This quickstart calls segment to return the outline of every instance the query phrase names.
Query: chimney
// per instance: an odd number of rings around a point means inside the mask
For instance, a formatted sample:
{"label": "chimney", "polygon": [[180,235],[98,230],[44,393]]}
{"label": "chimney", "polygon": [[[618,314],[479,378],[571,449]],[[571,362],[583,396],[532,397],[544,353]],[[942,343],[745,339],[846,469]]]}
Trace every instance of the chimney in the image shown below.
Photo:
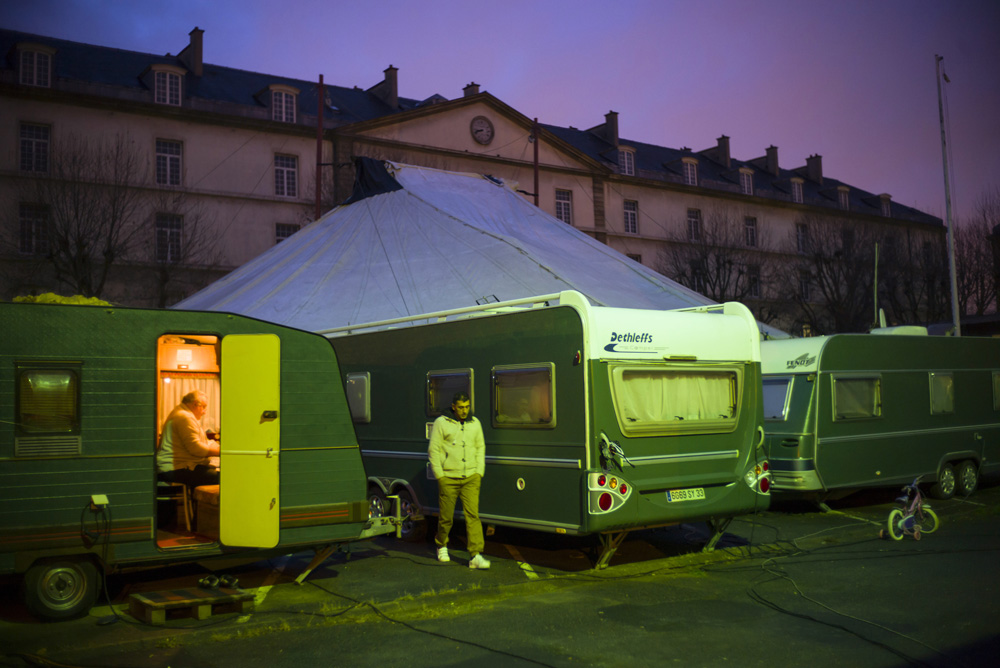
{"label": "chimney", "polygon": [[468,85],[463,88],[464,97],[467,97],[479,94],[480,90],[479,85],[474,82],[470,82]]}
{"label": "chimney", "polygon": [[368,90],[394,110],[398,108],[398,92],[397,75],[398,69],[391,65],[384,70],[384,80],[378,84]]}
{"label": "chimney", "polygon": [[815,154],[808,157],[806,161],[806,165],[807,177],[811,180],[821,185],[823,184],[822,161],[822,156]]}
{"label": "chimney", "polygon": [[605,116],[605,122],[603,132],[604,138],[615,147],[618,147],[619,143],[618,112],[610,111]]}
{"label": "chimney", "polygon": [[766,171],[776,177],[779,176],[778,148],[776,146],[772,145],[766,149]]}
{"label": "chimney", "polygon": [[717,160],[728,170],[731,166],[730,141],[728,136],[722,135],[717,140]]}
{"label": "chimney", "polygon": [[189,33],[190,40],[189,45],[178,54],[178,58],[184,64],[186,68],[196,76],[202,76],[203,72],[203,37],[204,31],[196,27]]}

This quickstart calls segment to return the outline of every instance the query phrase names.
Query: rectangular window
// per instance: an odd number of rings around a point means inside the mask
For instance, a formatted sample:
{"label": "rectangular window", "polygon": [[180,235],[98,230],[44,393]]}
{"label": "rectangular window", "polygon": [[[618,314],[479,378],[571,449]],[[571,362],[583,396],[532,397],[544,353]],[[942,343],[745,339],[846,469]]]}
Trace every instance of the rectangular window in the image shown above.
{"label": "rectangular window", "polygon": [[50,235],[48,220],[48,211],[45,206],[36,204],[22,203],[19,206],[19,219],[20,223],[19,238],[19,253],[26,255],[47,255],[50,248]]}
{"label": "rectangular window", "polygon": [[697,242],[701,240],[701,211],[697,209],[687,209],[688,240],[691,242]]}
{"label": "rectangular window", "polygon": [[891,217],[891,201],[887,198],[881,198],[881,215],[885,217]]}
{"label": "rectangular window", "polygon": [[632,151],[620,150],[619,153],[619,164],[622,174],[627,175],[634,175],[634,155]]}
{"label": "rectangular window", "polygon": [[683,164],[684,184],[692,186],[698,186],[697,171],[697,164],[692,162],[684,162]]}
{"label": "rectangular window", "polygon": [[704,293],[706,289],[706,271],[704,261],[699,259],[691,261],[690,265],[691,281],[690,288],[698,292]]}
{"label": "rectangular window", "polygon": [[798,203],[803,203],[804,199],[803,192],[803,183],[799,181],[792,181],[791,185],[792,189],[792,196],[793,202]]}
{"label": "rectangular window", "polygon": [[797,251],[800,253],[807,253],[809,250],[809,234],[808,225],[801,223],[796,224],[796,239]]}
{"label": "rectangular window", "polygon": [[642,263],[642,255],[640,254],[626,254],[627,257],[632,260],[640,264]]}
{"label": "rectangular window", "polygon": [[17,371],[18,378],[17,389],[17,417],[16,432],[20,435],[63,434],[79,433],[80,424],[80,368],[51,368],[19,367]]}
{"label": "rectangular window", "polygon": [[747,195],[753,195],[753,180],[752,173],[745,171],[740,171],[740,185],[742,194]]}
{"label": "rectangular window", "polygon": [[572,191],[568,190],[556,189],[555,194],[555,204],[556,218],[568,224],[572,224]]}
{"label": "rectangular window", "polygon": [[738,391],[740,376],[736,369],[712,369],[641,366],[631,365],[615,365],[610,368],[613,399],[618,420],[623,434],[633,436],[686,432],[729,432],[736,428],[738,412]]}
{"label": "rectangular window", "polygon": [[275,228],[276,232],[276,238],[275,242],[276,244],[288,238],[298,231],[301,226],[297,224],[277,223]]}
{"label": "rectangular window", "polygon": [[763,392],[764,420],[786,420],[788,404],[792,382],[792,377],[765,377],[762,382]]}
{"label": "rectangular window", "polygon": [[297,197],[297,157],[284,155],[275,155],[275,194],[280,197]]}
{"label": "rectangular window", "polygon": [[427,416],[434,418],[442,414],[451,415],[450,409],[455,394],[462,391],[469,396],[472,403],[472,412],[476,410],[472,391],[473,369],[450,370],[432,371],[427,373],[426,412]]}
{"label": "rectangular window", "polygon": [[295,123],[295,96],[290,93],[279,91],[272,91],[272,119],[276,121],[290,123]]}
{"label": "rectangular window", "polygon": [[156,103],[174,106],[180,106],[181,102],[181,82],[180,75],[174,72],[156,71],[154,77],[154,87],[155,85],[154,98]]}
{"label": "rectangular window", "polygon": [[492,369],[493,400],[492,413],[492,423],[494,427],[505,428],[552,428],[556,426],[554,394],[554,364],[549,363],[511,366],[497,366]]}
{"label": "rectangular window", "polygon": [[638,234],[638,201],[626,200],[624,202],[624,231],[628,234]]}
{"label": "rectangular window", "polygon": [[51,58],[49,54],[36,51],[24,51],[20,53],[20,83],[26,85],[41,87],[50,87]]}
{"label": "rectangular window", "polygon": [[370,372],[353,372],[345,374],[345,387],[348,404],[354,423],[371,423],[370,396]]}
{"label": "rectangular window", "polygon": [[953,373],[949,372],[929,372],[930,411],[932,415],[943,414],[949,414],[954,412],[954,380]]}
{"label": "rectangular window", "polygon": [[878,376],[866,377],[833,376],[834,420],[863,419],[875,418],[881,416],[881,380]]}
{"label": "rectangular window", "polygon": [[757,218],[748,216],[745,219],[744,231],[745,229],[745,243],[747,247],[757,247]]}
{"label": "rectangular window", "polygon": [[761,286],[760,267],[756,265],[749,265],[747,268],[747,293],[750,298],[760,298],[761,294]]}
{"label": "rectangular window", "polygon": [[157,139],[155,143],[156,149],[156,181],[157,185],[177,186],[181,185],[182,161],[182,142]]}
{"label": "rectangular window", "polygon": [[20,170],[27,172],[47,173],[49,169],[50,126],[22,123],[20,127]]}
{"label": "rectangular window", "polygon": [[811,286],[810,275],[807,270],[800,270],[799,275],[799,298],[803,301],[809,301],[811,298]]}
{"label": "rectangular window", "polygon": [[181,261],[182,255],[183,217],[179,215],[159,213],[156,217],[156,261],[162,263],[176,263]]}
{"label": "rectangular window", "polygon": [[1000,372],[994,371],[992,375],[993,387],[993,407],[995,411],[1000,411]]}

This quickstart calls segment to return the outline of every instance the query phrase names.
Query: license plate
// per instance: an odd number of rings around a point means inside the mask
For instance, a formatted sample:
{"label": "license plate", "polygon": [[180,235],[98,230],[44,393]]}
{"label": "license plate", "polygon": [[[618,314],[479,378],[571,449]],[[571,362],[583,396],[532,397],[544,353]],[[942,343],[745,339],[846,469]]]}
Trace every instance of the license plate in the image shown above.
{"label": "license plate", "polygon": [[671,490],[666,492],[668,502],[674,502],[705,499],[705,493],[703,488],[689,488],[685,489]]}

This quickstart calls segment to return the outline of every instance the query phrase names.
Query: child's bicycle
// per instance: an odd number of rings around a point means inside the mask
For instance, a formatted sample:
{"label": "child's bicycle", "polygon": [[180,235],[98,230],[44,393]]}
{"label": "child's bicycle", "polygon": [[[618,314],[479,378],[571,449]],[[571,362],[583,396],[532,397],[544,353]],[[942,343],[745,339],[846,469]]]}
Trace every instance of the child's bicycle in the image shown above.
{"label": "child's bicycle", "polygon": [[894,540],[900,540],[906,535],[912,535],[915,540],[920,540],[922,533],[933,533],[939,526],[939,520],[936,514],[929,505],[925,504],[918,485],[920,476],[909,485],[902,488],[903,494],[896,499],[900,506],[891,510],[888,516],[887,529],[880,530],[880,538],[890,537]]}

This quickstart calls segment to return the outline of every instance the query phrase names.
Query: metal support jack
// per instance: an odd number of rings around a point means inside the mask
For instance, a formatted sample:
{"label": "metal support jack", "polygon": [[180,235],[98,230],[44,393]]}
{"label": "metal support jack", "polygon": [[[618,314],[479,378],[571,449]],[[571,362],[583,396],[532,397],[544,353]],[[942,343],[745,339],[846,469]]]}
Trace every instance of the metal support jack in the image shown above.
{"label": "metal support jack", "polygon": [[601,546],[599,555],[595,565],[595,569],[603,569],[607,567],[612,557],[628,535],[629,531],[624,531],[613,533],[603,533],[599,535]]}
{"label": "metal support jack", "polygon": [[732,520],[732,518],[727,518],[723,519],[712,519],[708,520],[709,529],[714,533],[703,548],[702,552],[711,552],[715,550],[716,545],[722,536]]}

